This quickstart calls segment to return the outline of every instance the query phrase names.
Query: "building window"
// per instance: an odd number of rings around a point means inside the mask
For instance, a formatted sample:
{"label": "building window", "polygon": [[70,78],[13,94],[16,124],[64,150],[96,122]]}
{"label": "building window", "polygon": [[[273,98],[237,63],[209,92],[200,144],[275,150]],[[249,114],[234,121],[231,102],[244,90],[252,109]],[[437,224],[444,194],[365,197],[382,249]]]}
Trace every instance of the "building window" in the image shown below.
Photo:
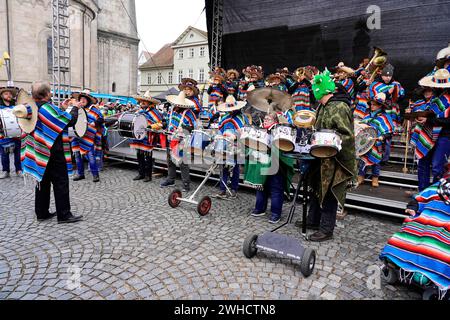
{"label": "building window", "polygon": [[200,47],[200,57],[204,57],[205,55],[205,47]]}
{"label": "building window", "polygon": [[181,61],[184,57],[184,53],[183,49],[180,49],[179,52],[179,58]]}
{"label": "building window", "polygon": [[148,80],[148,84],[151,85],[152,81],[151,83],[151,73],[148,73],[147,80]]}
{"label": "building window", "polygon": [[173,82],[173,72],[171,71],[169,71],[168,76],[168,80],[169,84],[172,84]]}
{"label": "building window", "polygon": [[193,38],[194,36],[194,34],[190,34],[190,38]]}
{"label": "building window", "polygon": [[178,81],[180,84],[183,78],[183,70],[179,70],[178,75]]}
{"label": "building window", "polygon": [[199,70],[199,82],[204,82],[205,78],[205,73],[203,68],[202,68],[200,69]]}
{"label": "building window", "polygon": [[189,56],[190,58],[194,58],[195,50],[194,48],[190,48],[189,51]]}
{"label": "building window", "polygon": [[162,82],[162,76],[161,72],[158,72],[157,81],[158,84],[161,84]]}
{"label": "building window", "polygon": [[53,52],[52,39],[50,36],[47,40],[47,58],[48,74],[52,74],[53,66]]}
{"label": "building window", "polygon": [[116,84],[114,81],[112,84],[112,91],[113,93],[116,92]]}
{"label": "building window", "polygon": [[188,77],[192,79],[194,78],[194,73],[193,69],[189,69],[189,73]]}

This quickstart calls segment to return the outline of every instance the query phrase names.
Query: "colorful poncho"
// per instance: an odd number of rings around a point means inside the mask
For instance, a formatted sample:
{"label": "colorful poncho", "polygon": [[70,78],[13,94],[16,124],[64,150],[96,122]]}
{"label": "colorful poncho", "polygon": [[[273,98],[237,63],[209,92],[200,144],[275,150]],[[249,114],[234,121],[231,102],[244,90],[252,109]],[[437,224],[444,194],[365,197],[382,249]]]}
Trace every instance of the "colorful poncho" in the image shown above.
{"label": "colorful poncho", "polygon": [[[434,128],[426,124],[416,124],[412,132],[411,139],[411,143],[415,148],[415,157],[419,160],[425,157],[434,147],[439,136],[440,130],[442,128]],[[420,100],[411,105],[412,112],[420,112],[429,110],[430,104],[424,100]]]}
{"label": "colorful poncho", "polygon": [[238,114],[228,113],[227,113],[220,118],[219,123],[219,129],[221,133],[222,134],[223,134],[227,131],[236,134],[240,131],[241,127],[242,128],[249,123],[247,116],[246,116],[240,112]]}
{"label": "colorful poncho", "polygon": [[208,105],[208,110],[212,117],[216,114],[217,110],[217,106],[225,101],[225,96],[223,90],[227,90],[222,86],[220,86],[212,85],[208,91],[209,96]]}
{"label": "colorful poncho", "polygon": [[234,81],[227,81],[225,85],[226,88],[229,95],[237,96],[238,88],[239,85],[238,82]]}
{"label": "colorful poncho", "polygon": [[45,103],[39,109],[39,115],[35,130],[23,138],[22,143],[21,157],[24,176],[31,178],[37,182],[41,182],[44,176],[51,154],[51,150],[58,136],[62,133],[62,139],[69,176],[72,172],[72,165],[70,151],[70,142],[69,140],[67,126],[71,119],[71,115],[55,106],[50,103]]}
{"label": "colorful poncho", "polygon": [[354,101],[355,90],[355,86],[354,81],[350,78],[346,78],[348,79],[341,80],[340,82],[346,90],[347,92],[350,96],[352,100],[352,105]]}
{"label": "colorful poncho", "polygon": [[[130,148],[143,151],[148,152],[153,150],[155,146],[154,139],[154,133],[148,133],[145,139],[141,140],[135,140],[137,139],[132,140],[130,144]],[[139,110],[137,113],[145,116],[147,120],[147,126],[150,126],[154,124],[161,123],[162,121],[162,116],[156,108],[152,107],[144,110]]]}
{"label": "colorful poncho", "polygon": [[170,121],[168,131],[172,133],[176,131],[179,127],[182,119],[182,125],[195,128],[197,123],[197,118],[194,113],[192,109],[184,109],[180,112],[173,112],[172,117],[170,117],[170,112],[168,115],[169,118],[167,119],[168,123],[170,119]]}
{"label": "colorful poncho", "polygon": [[444,293],[450,289],[450,205],[446,205],[439,196],[437,192],[439,186],[439,182],[425,190],[414,198],[419,204],[419,208],[415,217],[407,218],[400,232],[394,235],[383,250],[380,257],[381,260],[387,260],[401,268],[402,280],[410,282],[416,275],[422,275],[430,280]]}
{"label": "colorful poncho", "polygon": [[[394,130],[394,124],[389,114],[385,113],[381,108],[377,112],[372,113],[361,121],[363,123],[369,125],[377,130],[377,137],[380,137],[388,135],[392,135]],[[368,153],[360,157],[362,161],[363,160],[366,166],[371,166],[375,164],[379,164],[382,160],[385,143],[385,141],[377,141],[376,143]]]}
{"label": "colorful poncho", "polygon": [[195,105],[193,110],[197,115],[201,113],[203,110],[202,104],[200,100],[197,96],[193,97],[188,97],[186,98],[193,102],[194,102]]}
{"label": "colorful poncho", "polygon": [[[387,94],[388,98],[386,102],[388,106],[386,113],[390,115],[394,123],[395,127],[401,126],[401,121],[400,108],[398,104],[399,99],[405,96],[405,91],[399,82],[393,81],[388,84],[378,81],[374,81],[369,88],[370,96],[375,97],[378,93],[383,93]],[[394,87],[394,93],[390,96],[389,91]]]}
{"label": "colorful poncho", "polygon": [[100,110],[94,106],[89,107],[91,108],[86,109],[88,122],[88,127],[85,135],[81,138],[74,138],[72,141],[72,152],[79,152],[83,155],[86,155],[88,153],[94,148],[94,150],[99,150],[101,147],[102,130],[96,126],[96,121],[103,118],[103,116]]}
{"label": "colorful poncho", "polygon": [[361,92],[358,92],[356,96],[355,103],[354,117],[358,119],[363,119],[369,115],[370,111],[370,109],[368,105],[369,97],[369,93],[368,88]]}
{"label": "colorful poncho", "polygon": [[310,111],[314,111],[313,107],[311,103],[311,89],[307,84],[303,82],[298,87],[294,92],[292,95],[294,105],[296,112],[305,110]]}

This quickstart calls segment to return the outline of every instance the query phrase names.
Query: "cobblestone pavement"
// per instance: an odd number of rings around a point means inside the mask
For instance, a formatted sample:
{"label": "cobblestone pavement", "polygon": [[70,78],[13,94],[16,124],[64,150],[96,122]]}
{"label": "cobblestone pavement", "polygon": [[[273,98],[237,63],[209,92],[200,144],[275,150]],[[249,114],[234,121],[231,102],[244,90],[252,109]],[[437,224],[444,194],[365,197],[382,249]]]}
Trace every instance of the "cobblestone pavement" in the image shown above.
{"label": "cobblestone pavement", "polygon": [[[167,203],[168,190],[159,189],[159,179],[152,183],[132,182],[135,172],[132,167],[120,165],[109,168],[101,174],[102,182],[96,186],[89,179],[79,183],[70,183],[73,213],[85,215],[86,221],[73,225],[57,225],[56,220],[42,223],[36,222],[33,210],[34,196],[32,188],[17,177],[0,182],[0,299],[420,299],[420,294],[402,286],[389,286],[382,282],[381,289],[369,289],[367,283],[371,266],[381,266],[377,256],[388,238],[399,229],[402,221],[394,221],[361,214],[350,215],[338,224],[334,241],[323,244],[307,244],[318,252],[315,273],[306,280],[299,271],[299,265],[287,260],[259,253],[252,261],[242,255],[243,240],[251,233],[262,234],[270,228],[266,218],[255,219],[249,216],[254,204],[254,195],[248,191],[241,192],[237,201],[214,201],[211,215],[205,218],[197,216],[192,206],[183,204],[177,209],[170,209]],[[292,225],[280,232],[299,237],[298,230]],[[201,193],[210,194],[216,191],[211,183]]]}

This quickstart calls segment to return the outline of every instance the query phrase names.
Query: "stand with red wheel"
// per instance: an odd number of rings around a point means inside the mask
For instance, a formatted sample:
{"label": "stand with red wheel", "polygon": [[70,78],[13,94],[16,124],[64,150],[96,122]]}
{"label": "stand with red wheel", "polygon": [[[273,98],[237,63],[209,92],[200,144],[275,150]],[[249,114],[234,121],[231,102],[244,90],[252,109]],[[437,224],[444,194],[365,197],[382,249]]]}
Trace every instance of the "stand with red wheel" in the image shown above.
{"label": "stand with red wheel", "polygon": [[208,215],[211,209],[212,205],[212,201],[209,196],[205,196],[199,201],[195,201],[196,196],[210,178],[214,173],[218,166],[218,164],[213,164],[207,172],[205,178],[199,186],[192,195],[188,198],[183,198],[183,193],[179,190],[175,190],[169,195],[168,200],[170,207],[175,208],[179,207],[182,202],[189,203],[197,206],[197,211],[199,215],[203,217]]}

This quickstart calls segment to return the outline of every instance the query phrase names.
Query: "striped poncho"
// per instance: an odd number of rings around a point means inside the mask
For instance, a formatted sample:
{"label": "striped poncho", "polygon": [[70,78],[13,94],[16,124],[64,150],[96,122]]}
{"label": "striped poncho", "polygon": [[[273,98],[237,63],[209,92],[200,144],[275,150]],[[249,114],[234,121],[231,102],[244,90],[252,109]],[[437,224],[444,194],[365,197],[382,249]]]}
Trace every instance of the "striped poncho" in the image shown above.
{"label": "striped poncho", "polygon": [[[381,109],[380,109],[372,113],[361,121],[362,123],[367,124],[371,126],[377,130],[377,137],[380,137],[392,134],[394,129],[394,125],[392,120],[390,116]],[[371,166],[375,164],[378,164],[382,161],[385,141],[377,141],[370,151],[366,155],[361,156],[361,160],[364,161],[366,166]]]}
{"label": "striped poncho", "polygon": [[292,95],[294,105],[296,112],[305,110],[310,111],[314,111],[313,107],[311,103],[311,90],[308,84],[304,82],[303,82],[299,84],[299,85],[295,90]]}
{"label": "striped poncho", "polygon": [[439,182],[425,190],[414,198],[419,204],[416,217],[407,218],[400,232],[394,235],[383,250],[380,257],[383,261],[387,260],[398,266],[401,270],[402,280],[410,282],[417,276],[424,276],[434,283],[441,291],[441,297],[450,287],[450,205],[446,205],[439,196],[437,191],[439,186]]}
{"label": "striped poncho", "polygon": [[101,112],[96,106],[92,106],[86,109],[87,115],[88,127],[85,135],[81,138],[76,137],[72,141],[72,152],[79,152],[83,155],[85,155],[91,151],[93,147],[96,151],[101,150],[101,141],[103,132],[101,128],[97,128],[96,121],[104,117]]}
{"label": "striped poncho", "polygon": [[[139,150],[143,151],[148,152],[153,150],[155,146],[153,139],[154,135],[153,133],[148,133],[146,137],[142,140],[137,140],[135,139],[131,141],[130,146],[131,149]],[[147,120],[147,126],[150,126],[154,124],[161,123],[162,121],[162,115],[155,107],[151,107],[144,110],[139,110],[137,113],[145,116]]]}
{"label": "striped poncho", "polygon": [[195,97],[188,97],[186,98],[193,102],[194,102],[195,105],[193,111],[194,111],[196,115],[200,114],[203,110],[202,104],[200,100],[197,96],[193,96]]}
{"label": "striped poncho", "polygon": [[[368,105],[369,97],[369,89],[367,86],[364,90],[360,91],[358,91],[356,95],[355,104],[354,117],[358,119],[363,119],[367,117],[370,113],[370,109]],[[367,80],[364,80],[362,84],[363,85],[367,85]]]}
{"label": "striped poncho", "polygon": [[209,88],[208,92],[209,96],[208,105],[208,110],[212,117],[216,114],[217,110],[217,106],[225,101],[226,98],[224,93],[225,87],[221,86],[214,85]]}
{"label": "striped poncho", "polygon": [[353,104],[355,95],[355,86],[354,81],[350,78],[346,78],[348,79],[341,80],[340,82],[346,90],[347,92],[350,96],[352,100],[352,104]]}
{"label": "striped poncho", "polygon": [[70,151],[70,144],[67,127],[68,124],[72,118],[70,114],[49,103],[44,103],[39,109],[39,115],[35,130],[30,134],[25,135],[22,141],[21,157],[24,176],[31,178],[37,182],[41,182],[44,176],[51,154],[51,150],[58,136],[62,133],[62,139],[69,176],[72,172],[72,165]]}
{"label": "striped poncho", "polygon": [[233,96],[237,97],[238,87],[239,86],[238,82],[234,81],[227,81],[225,84],[225,86],[229,95],[233,95]]}
{"label": "striped poncho", "polygon": [[[387,114],[389,114],[394,122],[395,127],[401,126],[401,121],[400,108],[398,104],[399,99],[405,96],[405,90],[398,81],[392,81],[391,83],[387,84],[383,82],[379,81],[374,81],[369,88],[370,96],[374,97],[380,93],[385,93],[388,98],[386,102],[389,107],[386,111]],[[392,88],[394,91],[392,95],[388,93]]]}
{"label": "striped poncho", "polygon": [[[196,128],[197,120],[197,118],[194,113],[192,109],[182,109],[182,111],[180,112],[173,111],[171,118],[169,112],[167,121],[171,120],[170,121],[168,131],[171,133],[175,132],[180,126],[180,125],[184,125],[184,126]],[[181,120],[183,122],[180,124]]]}
{"label": "striped poncho", "polygon": [[219,125],[219,131],[223,134],[226,132],[231,132],[236,135],[244,126],[249,124],[249,120],[248,120],[247,116],[246,116],[240,112],[238,114],[228,113],[227,113],[220,118]]}
{"label": "striped poncho", "polygon": [[[426,124],[416,124],[413,130],[411,137],[411,143],[415,148],[415,155],[417,158],[419,160],[425,157],[434,147],[438,138],[440,132],[440,128],[435,128]],[[429,109],[430,104],[424,100],[420,100],[411,105],[412,112],[418,112],[430,110]]]}

